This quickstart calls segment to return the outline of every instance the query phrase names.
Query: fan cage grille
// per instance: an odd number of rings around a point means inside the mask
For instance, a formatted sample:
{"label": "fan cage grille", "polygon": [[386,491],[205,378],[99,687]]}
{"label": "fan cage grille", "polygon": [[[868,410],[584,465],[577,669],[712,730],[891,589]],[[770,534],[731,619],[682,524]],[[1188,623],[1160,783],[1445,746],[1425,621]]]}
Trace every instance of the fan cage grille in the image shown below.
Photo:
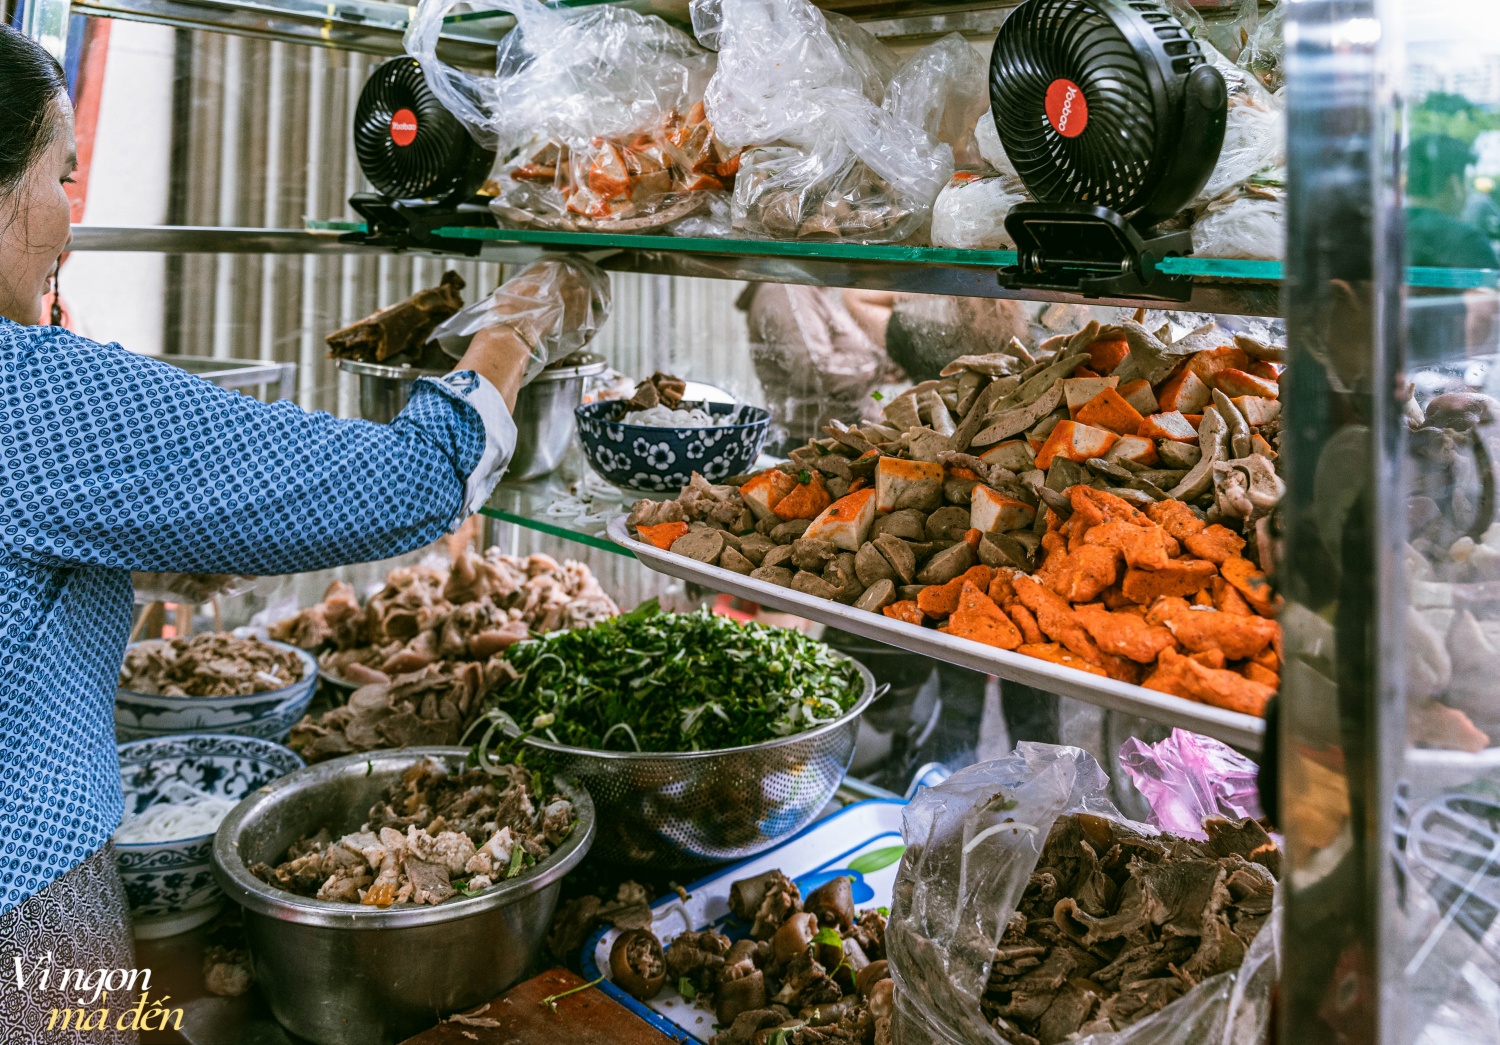
{"label": "fan cage grille", "polygon": [[[445,197],[463,188],[477,148],[466,131],[429,90],[419,64],[411,58],[395,58],[376,68],[361,92],[354,120],[354,145],[359,164],[373,187],[381,194],[396,199],[428,199]],[[403,109],[416,116],[416,130],[408,145],[399,145],[392,134],[392,117]]]}

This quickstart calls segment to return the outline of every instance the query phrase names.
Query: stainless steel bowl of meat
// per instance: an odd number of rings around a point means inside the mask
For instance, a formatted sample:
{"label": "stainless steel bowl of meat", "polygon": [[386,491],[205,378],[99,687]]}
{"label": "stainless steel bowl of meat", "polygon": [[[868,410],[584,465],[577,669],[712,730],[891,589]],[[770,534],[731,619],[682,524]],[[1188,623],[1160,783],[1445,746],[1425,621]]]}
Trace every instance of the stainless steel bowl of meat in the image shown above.
{"label": "stainless steel bowl of meat", "polygon": [[589,790],[599,822],[595,853],[612,862],[678,868],[746,858],[769,848],[808,825],[833,797],[850,765],[861,716],[877,696],[875,680],[865,665],[853,660],[863,682],[861,698],[840,718],[807,731],[750,746],[694,752],[648,753],[603,751],[556,745],[530,737],[525,742],[557,756],[560,774]]}
{"label": "stainless steel bowl of meat", "polygon": [[[519,980],[541,951],[563,876],[583,858],[594,838],[595,811],[587,793],[561,783],[556,789],[571,807],[570,829],[546,834],[549,852],[527,867],[519,857],[541,849],[536,838],[506,846],[515,862],[495,850],[488,856],[507,864],[455,891],[441,862],[446,857],[417,848],[416,840],[441,844],[449,831],[475,835],[467,819],[486,818],[485,833],[510,817],[527,788],[513,778],[495,778],[498,799],[473,809],[476,788],[450,788],[441,802],[398,790],[420,772],[441,779],[427,764],[432,759],[452,775],[463,773],[467,748],[441,747],[369,752],[314,765],[272,782],[240,803],[223,822],[213,843],[214,872],[224,893],[244,908],[244,923],[257,980],[275,1017],[289,1032],[321,1045],[378,1045],[399,1042],[451,1014],[493,997]],[[499,832],[476,852],[471,842],[466,851],[477,856],[491,850]],[[553,805],[536,813],[542,832]],[[403,823],[411,842],[406,850],[399,832]]]}

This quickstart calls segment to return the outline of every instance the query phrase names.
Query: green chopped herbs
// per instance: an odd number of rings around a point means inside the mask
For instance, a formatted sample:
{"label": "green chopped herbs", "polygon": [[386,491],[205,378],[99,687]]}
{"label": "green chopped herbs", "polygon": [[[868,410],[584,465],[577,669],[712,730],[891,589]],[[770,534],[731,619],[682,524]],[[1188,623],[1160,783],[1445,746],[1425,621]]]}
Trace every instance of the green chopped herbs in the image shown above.
{"label": "green chopped herbs", "polygon": [[685,1000],[692,1000],[697,996],[697,991],[692,982],[689,976],[684,975],[679,977],[678,986],[678,992]]}
{"label": "green chopped herbs", "polygon": [[743,624],[705,610],[687,614],[662,613],[652,601],[629,614],[511,646],[506,656],[520,677],[497,692],[486,720],[490,728],[480,746],[487,754],[490,740],[531,735],[566,746],[613,751],[674,752],[740,747],[798,733],[842,717],[857,702],[864,685],[853,663],[797,632],[754,624]]}

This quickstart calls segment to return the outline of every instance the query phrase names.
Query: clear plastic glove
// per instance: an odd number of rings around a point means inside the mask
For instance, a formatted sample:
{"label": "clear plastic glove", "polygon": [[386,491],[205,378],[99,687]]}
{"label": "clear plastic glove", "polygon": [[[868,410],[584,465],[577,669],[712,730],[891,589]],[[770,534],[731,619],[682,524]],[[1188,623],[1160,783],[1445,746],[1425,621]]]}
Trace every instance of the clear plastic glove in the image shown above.
{"label": "clear plastic glove", "polygon": [[585,347],[609,317],[611,300],[609,276],[590,261],[573,255],[538,260],[504,283],[489,296],[462,310],[439,326],[432,335],[448,354],[461,359],[473,335],[486,328],[500,326],[511,328],[529,352],[521,385],[529,384],[548,366]]}

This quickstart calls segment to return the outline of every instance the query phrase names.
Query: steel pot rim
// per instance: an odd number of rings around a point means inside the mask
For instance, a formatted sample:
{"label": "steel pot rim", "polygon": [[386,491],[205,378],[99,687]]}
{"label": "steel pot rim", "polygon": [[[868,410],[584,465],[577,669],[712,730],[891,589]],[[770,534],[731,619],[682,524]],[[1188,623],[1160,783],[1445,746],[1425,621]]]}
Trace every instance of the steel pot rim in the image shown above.
{"label": "steel pot rim", "polygon": [[524,739],[527,744],[556,754],[609,761],[653,760],[679,762],[710,759],[734,755],[756,754],[825,735],[840,728],[853,725],[878,695],[874,676],[864,664],[841,651],[830,648],[830,653],[853,664],[863,683],[863,692],[853,705],[838,718],[807,730],[755,744],[734,747],[682,752],[609,751],[560,745],[530,737]]}
{"label": "steel pot rim", "polygon": [[515,903],[556,883],[584,858],[594,839],[596,829],[593,802],[585,789],[564,781],[554,781],[560,791],[573,805],[578,825],[541,865],[521,877],[500,882],[476,896],[455,899],[436,905],[378,908],[299,896],[272,887],[251,875],[232,838],[253,812],[296,782],[307,788],[377,762],[398,762],[408,765],[422,758],[434,758],[453,769],[452,760],[467,759],[468,748],[434,746],[370,751],[314,764],[282,777],[251,793],[225,818],[214,837],[211,861],[215,877],[225,895],[253,913],[300,925],[351,930],[374,930],[433,925],[463,919]]}

